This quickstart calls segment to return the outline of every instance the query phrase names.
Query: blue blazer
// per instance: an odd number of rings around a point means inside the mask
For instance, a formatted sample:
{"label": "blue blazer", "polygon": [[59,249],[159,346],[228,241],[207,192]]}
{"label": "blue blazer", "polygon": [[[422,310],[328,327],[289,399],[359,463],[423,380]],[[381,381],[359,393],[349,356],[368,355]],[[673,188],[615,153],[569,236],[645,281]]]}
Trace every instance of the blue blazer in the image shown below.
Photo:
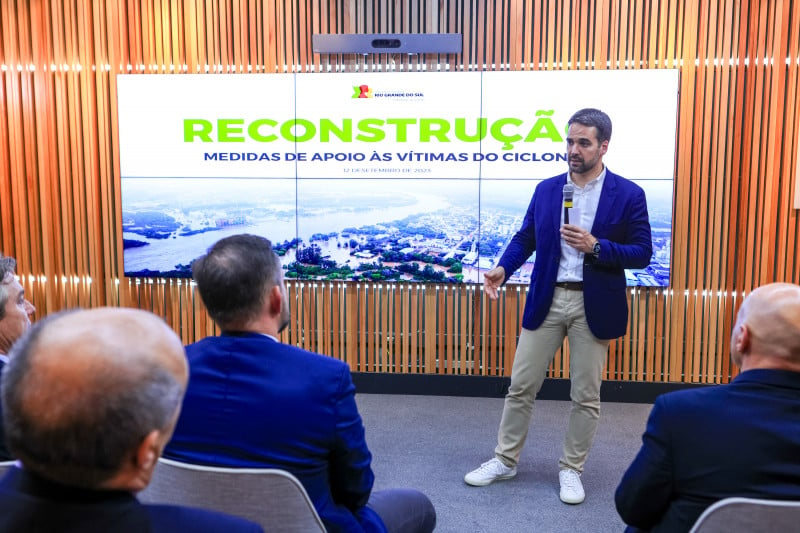
{"label": "blue blazer", "polygon": [[[630,268],[644,268],[649,264],[652,254],[652,240],[645,195],[641,187],[607,169],[594,222],[591,232],[601,243],[601,252],[597,259],[591,254],[585,254],[583,267],[584,303],[588,325],[594,336],[601,339],[611,339],[624,335],[627,328],[628,309],[624,269]],[[513,237],[498,264],[504,267],[507,279],[536,251],[536,258],[523,315],[523,327],[532,331],[540,326],[549,312],[554,292],[561,252],[561,215],[563,208],[563,190],[567,177],[567,173],[544,180],[536,187],[520,229]]]}
{"label": "blue blazer", "polygon": [[209,337],[186,347],[190,370],[189,385],[174,435],[164,453],[165,457],[185,462],[230,467],[285,468],[301,481],[329,532],[386,531],[380,516],[366,505],[375,479],[371,467],[371,455],[366,443],[364,427],[355,402],[355,389],[348,366],[341,361],[280,343],[266,336],[253,333],[229,333],[216,337]]}
{"label": "blue blazer", "polygon": [[261,526],[243,519],[206,510],[170,505],[142,505],[132,493],[124,491],[97,491],[64,486],[44,479],[23,469],[12,467],[0,482],[0,532],[55,533],[139,533],[146,532],[159,533],[190,532],[197,533],[263,533]]}
{"label": "blue blazer", "polygon": [[629,531],[678,532],[688,531],[703,511],[716,501],[733,496],[800,501],[800,373],[780,370],[755,369],[744,372],[727,385],[691,389],[662,395],[656,400],[649,418],[641,449],[620,482],[615,495],[617,510],[624,521],[633,527]]}

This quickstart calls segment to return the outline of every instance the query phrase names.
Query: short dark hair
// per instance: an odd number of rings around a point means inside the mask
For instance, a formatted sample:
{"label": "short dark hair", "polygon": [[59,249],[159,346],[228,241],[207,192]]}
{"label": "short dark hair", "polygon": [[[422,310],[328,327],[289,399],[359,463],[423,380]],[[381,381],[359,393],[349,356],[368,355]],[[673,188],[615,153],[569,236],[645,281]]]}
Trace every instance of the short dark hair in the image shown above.
{"label": "short dark hair", "polygon": [[7,277],[15,275],[16,262],[14,258],[6,256],[3,256],[0,252],[0,319],[4,318],[6,305],[8,297],[8,284]]}
{"label": "short dark hair", "polygon": [[183,386],[171,373],[161,366],[142,366],[142,372],[123,373],[102,377],[103,387],[86,387],[63,400],[69,404],[55,417],[45,418],[28,405],[26,390],[37,387],[36,374],[32,369],[42,331],[56,318],[70,311],[51,315],[37,322],[13,347],[9,355],[9,361],[2,374],[3,421],[7,443],[12,455],[22,461],[26,468],[48,479],[70,486],[97,488],[120,470],[125,460],[151,431],[167,428],[182,399]]}
{"label": "short dark hair", "polygon": [[604,112],[598,109],[592,108],[584,108],[574,113],[570,118],[568,122],[568,126],[573,123],[577,123],[589,127],[595,127],[597,131],[597,137],[599,144],[610,139],[612,132],[612,124],[609,116]]}
{"label": "short dark hair", "polygon": [[281,282],[281,268],[280,261],[269,240],[263,237],[249,234],[240,234],[221,239],[210,248],[207,254],[195,260],[192,264],[193,277],[197,285],[198,290],[211,318],[223,329],[238,325],[255,317],[259,312],[264,303],[266,295],[271,288]]}

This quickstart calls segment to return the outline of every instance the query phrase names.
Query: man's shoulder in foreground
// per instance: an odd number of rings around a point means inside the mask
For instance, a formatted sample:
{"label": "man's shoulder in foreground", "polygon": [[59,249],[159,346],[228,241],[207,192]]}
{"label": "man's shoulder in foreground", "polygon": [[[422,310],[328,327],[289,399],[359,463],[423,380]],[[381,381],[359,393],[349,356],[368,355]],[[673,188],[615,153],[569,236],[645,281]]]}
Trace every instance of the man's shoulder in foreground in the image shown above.
{"label": "man's shoulder in foreground", "polygon": [[741,392],[784,395],[796,396],[800,397],[800,372],[774,369],[754,369],[740,373],[729,384],[715,385],[704,385],[671,392],[662,395],[657,398],[656,402],[667,408],[678,409],[688,406],[693,406],[699,403],[705,405]]}
{"label": "man's shoulder in foreground", "polygon": [[0,531],[76,532],[87,533],[112,530],[120,533],[145,531],[164,532],[191,531],[197,533],[224,531],[228,533],[257,533],[264,530],[259,525],[241,518],[203,509],[170,505],[146,505],[139,502],[131,492],[118,490],[94,490],[72,487],[53,482],[33,474],[15,465],[0,480]]}
{"label": "man's shoulder in foreground", "polygon": [[196,508],[167,505],[150,504],[144,506],[151,518],[154,533],[165,532],[191,531],[195,533],[214,533],[218,532],[233,533],[254,533],[263,532],[262,527],[257,524],[241,518],[212,511]]}

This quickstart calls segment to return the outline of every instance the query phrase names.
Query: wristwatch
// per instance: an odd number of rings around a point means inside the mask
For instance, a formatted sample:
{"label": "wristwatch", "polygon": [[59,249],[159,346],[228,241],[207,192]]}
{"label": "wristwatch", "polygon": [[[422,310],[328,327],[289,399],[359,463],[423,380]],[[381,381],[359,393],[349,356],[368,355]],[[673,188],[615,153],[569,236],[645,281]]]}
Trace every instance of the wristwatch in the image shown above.
{"label": "wristwatch", "polygon": [[597,258],[599,257],[601,246],[599,241],[596,241],[593,246],[592,250],[592,254]]}

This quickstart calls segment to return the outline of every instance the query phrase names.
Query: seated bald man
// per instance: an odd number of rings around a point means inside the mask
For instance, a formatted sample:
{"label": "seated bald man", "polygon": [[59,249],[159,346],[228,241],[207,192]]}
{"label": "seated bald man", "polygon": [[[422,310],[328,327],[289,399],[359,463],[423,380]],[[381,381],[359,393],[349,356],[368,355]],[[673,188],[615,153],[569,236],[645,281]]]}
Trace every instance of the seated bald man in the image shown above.
{"label": "seated bald man", "polygon": [[[16,262],[12,257],[3,256],[0,252],[0,374],[8,361],[8,354],[12,346],[27,330],[31,325],[30,316],[35,312],[35,308],[25,297],[25,293],[15,274]],[[5,443],[5,437],[0,423],[0,461],[12,459]],[[2,402],[0,402],[0,420],[2,417]]]}
{"label": "seated bald man", "polygon": [[652,409],[640,451],[622,479],[616,493],[616,505],[622,519],[631,526],[627,531],[675,532],[688,531],[706,508],[722,499],[735,496],[781,500],[800,500],[800,425],[797,420],[800,409],[800,286],[777,282],[756,289],[742,303],[732,334],[731,358],[742,372],[728,385],[686,390],[660,396]]}
{"label": "seated bald man", "polygon": [[8,446],[22,467],[12,467],[0,482],[0,531],[73,532],[260,532],[262,527],[247,521],[208,511],[165,505],[142,505],[133,494],[147,486],[160,455],[173,430],[187,382],[188,373],[183,348],[177,336],[156,316],[141,310],[102,308],[58,314],[39,322],[13,346],[3,377],[4,422]]}

